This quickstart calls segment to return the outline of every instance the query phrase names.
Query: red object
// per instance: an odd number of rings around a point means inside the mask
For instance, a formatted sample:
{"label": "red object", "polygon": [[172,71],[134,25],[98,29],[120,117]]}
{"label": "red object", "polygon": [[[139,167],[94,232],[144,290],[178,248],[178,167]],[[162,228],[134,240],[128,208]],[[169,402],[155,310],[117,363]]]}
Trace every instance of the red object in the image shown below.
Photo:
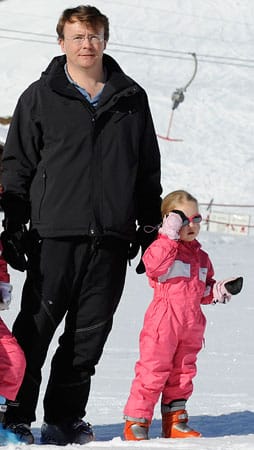
{"label": "red object", "polygon": [[177,138],[171,138],[167,136],[158,135],[157,133],[157,137],[159,137],[161,139],[169,141],[182,142],[183,142],[183,139]]}
{"label": "red object", "polygon": [[[17,341],[0,317],[0,395],[10,400],[14,401],[18,392],[20,386],[22,382],[26,365],[24,354]],[[2,247],[0,242],[0,281],[3,282],[9,283],[10,277],[7,268],[7,264],[2,255]]]}

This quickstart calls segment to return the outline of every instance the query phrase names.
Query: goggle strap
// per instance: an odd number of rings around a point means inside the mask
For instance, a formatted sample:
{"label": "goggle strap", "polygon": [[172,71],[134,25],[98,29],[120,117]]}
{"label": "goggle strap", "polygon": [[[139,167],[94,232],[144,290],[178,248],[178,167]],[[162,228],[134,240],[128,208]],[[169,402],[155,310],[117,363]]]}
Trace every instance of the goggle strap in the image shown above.
{"label": "goggle strap", "polygon": [[194,216],[189,218],[185,215],[183,211],[174,209],[176,210],[172,210],[171,212],[178,214],[182,219],[183,223],[182,227],[183,226],[189,225],[190,222],[196,223],[200,223],[202,220],[202,216],[199,214],[198,214]]}

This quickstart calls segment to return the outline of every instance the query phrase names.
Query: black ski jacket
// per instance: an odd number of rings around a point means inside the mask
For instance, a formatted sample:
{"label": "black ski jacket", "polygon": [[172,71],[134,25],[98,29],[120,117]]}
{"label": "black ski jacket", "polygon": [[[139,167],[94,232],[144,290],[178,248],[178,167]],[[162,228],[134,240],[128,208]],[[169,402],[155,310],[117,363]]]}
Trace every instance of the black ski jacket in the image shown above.
{"label": "black ski jacket", "polygon": [[[136,82],[127,76],[110,56],[104,55],[103,63],[106,67],[108,78],[96,110],[68,80],[64,71],[65,55],[54,58],[39,80],[33,83],[20,97],[13,116],[4,150],[3,161],[4,172],[3,179],[4,192],[15,197],[15,201],[27,200],[30,212],[20,204],[16,212],[16,221],[24,223],[30,220],[31,228],[37,230],[42,237],[52,237],[89,235],[93,236],[111,235],[132,241],[135,236],[136,223],[154,225],[160,221],[161,186],[160,181],[160,155],[146,93]],[[13,210],[9,204],[8,211]]]}

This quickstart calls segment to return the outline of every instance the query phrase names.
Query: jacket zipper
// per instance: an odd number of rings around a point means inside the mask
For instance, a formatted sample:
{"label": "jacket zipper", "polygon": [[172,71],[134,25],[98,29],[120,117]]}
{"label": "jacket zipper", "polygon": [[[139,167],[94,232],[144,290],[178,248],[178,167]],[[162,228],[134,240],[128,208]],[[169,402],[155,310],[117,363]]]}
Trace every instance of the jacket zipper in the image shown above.
{"label": "jacket zipper", "polygon": [[43,184],[42,193],[39,204],[38,215],[39,221],[41,218],[41,210],[43,201],[45,196],[46,188],[46,181],[47,177],[46,172],[44,169],[42,176]]}

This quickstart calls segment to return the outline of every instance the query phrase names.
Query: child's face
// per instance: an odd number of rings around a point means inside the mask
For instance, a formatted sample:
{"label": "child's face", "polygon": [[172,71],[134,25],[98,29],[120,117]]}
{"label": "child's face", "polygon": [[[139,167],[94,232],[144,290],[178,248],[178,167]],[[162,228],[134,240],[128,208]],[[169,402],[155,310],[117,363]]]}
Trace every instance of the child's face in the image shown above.
{"label": "child's face", "polygon": [[[180,238],[183,241],[191,241],[195,239],[199,233],[200,229],[200,223],[197,223],[191,222],[187,225],[182,227],[179,232]],[[175,209],[179,209],[179,210],[183,211],[187,218],[190,218],[199,214],[198,205],[193,201],[184,201],[175,207]]]}

